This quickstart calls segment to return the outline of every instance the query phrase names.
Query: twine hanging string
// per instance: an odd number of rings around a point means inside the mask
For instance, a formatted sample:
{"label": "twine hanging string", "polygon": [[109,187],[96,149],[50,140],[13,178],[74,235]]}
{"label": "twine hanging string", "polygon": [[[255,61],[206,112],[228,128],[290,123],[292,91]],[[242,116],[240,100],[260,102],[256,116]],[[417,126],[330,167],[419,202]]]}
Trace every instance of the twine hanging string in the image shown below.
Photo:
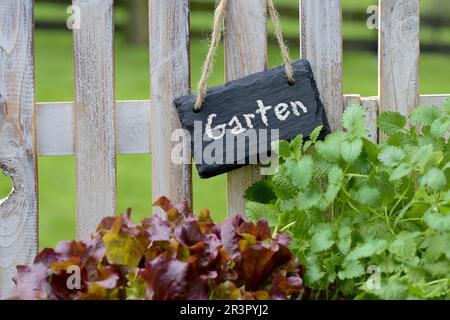
{"label": "twine hanging string", "polygon": [[[213,29],[210,47],[203,68],[201,78],[198,85],[198,93],[194,108],[196,112],[200,111],[206,97],[207,85],[207,81],[210,73],[213,67],[213,60],[222,36],[222,25],[223,25],[228,6],[229,0],[221,0],[215,11]],[[267,8],[275,29],[275,35],[279,44],[284,63],[284,67],[286,75],[290,84],[294,84],[295,80],[293,74],[292,63],[289,56],[289,52],[283,37],[282,32],[279,14],[274,5],[272,0],[265,0],[267,4]]]}
{"label": "twine hanging string", "polygon": [[274,5],[272,0],[267,0],[267,7],[273,23],[275,31],[275,35],[277,39],[281,52],[284,62],[284,67],[286,75],[288,79],[289,84],[294,84],[295,80],[293,74],[292,63],[290,59],[289,52],[286,44],[284,40],[280,21],[279,14]]}

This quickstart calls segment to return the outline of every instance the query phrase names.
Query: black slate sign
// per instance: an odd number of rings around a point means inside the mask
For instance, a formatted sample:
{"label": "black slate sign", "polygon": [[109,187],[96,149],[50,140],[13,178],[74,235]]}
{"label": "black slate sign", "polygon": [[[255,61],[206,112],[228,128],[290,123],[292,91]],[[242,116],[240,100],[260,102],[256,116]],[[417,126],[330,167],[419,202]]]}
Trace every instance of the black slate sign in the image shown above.
{"label": "black slate sign", "polygon": [[194,111],[196,94],[180,97],[174,100],[183,128],[190,132],[192,152],[200,177],[207,178],[233,170],[248,164],[264,163],[270,155],[271,142],[278,140],[289,140],[302,133],[307,138],[316,127],[323,125],[322,137],[330,132],[323,104],[320,100],[317,88],[309,62],[305,60],[299,60],[292,63],[294,73],[295,83],[289,85],[283,66],[251,75],[225,84],[225,85],[208,89],[205,101],[199,113]]}

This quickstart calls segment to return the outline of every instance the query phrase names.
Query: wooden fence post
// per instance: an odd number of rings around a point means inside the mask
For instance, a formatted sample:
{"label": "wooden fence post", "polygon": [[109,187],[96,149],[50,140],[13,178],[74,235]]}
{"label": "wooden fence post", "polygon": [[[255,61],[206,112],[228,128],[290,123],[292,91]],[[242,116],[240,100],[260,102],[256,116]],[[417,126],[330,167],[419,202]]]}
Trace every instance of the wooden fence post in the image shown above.
{"label": "wooden fence post", "polygon": [[379,87],[379,104],[380,112],[387,111],[398,111],[407,116],[419,103],[419,59],[420,53],[419,30],[420,19],[419,14],[419,0],[380,0],[379,13]]}
{"label": "wooden fence post", "polygon": [[[153,201],[164,195],[176,202],[187,200],[192,206],[192,166],[186,162],[191,162],[190,145],[186,139],[184,147],[185,152],[183,160],[185,164],[174,164],[171,158],[173,142],[171,140],[173,131],[182,127],[172,99],[190,93],[189,38],[189,0],[149,0],[150,30],[151,105],[151,138],[152,160],[152,185]],[[155,208],[155,212],[161,211]]]}
{"label": "wooden fence post", "polygon": [[35,118],[34,52],[34,35],[33,0],[5,0],[0,2],[0,93],[3,97],[0,102],[0,166],[7,176],[11,177],[14,189],[8,198],[0,200],[0,296],[7,294],[13,286],[12,278],[16,272],[16,265],[31,263],[37,251],[38,245],[38,203]]}
{"label": "wooden fence post", "polygon": [[[265,69],[267,65],[267,17],[266,0],[230,0],[225,22],[224,42],[225,44],[225,64],[226,80],[231,81]],[[245,190],[254,182],[260,178],[260,168],[257,166],[247,166],[231,172],[227,174],[228,196],[228,214],[233,215],[243,213],[245,204],[243,197]]]}
{"label": "wooden fence post", "polygon": [[93,232],[100,221],[105,216],[116,214],[116,148],[115,125],[114,39],[113,0],[73,0],[73,5],[78,7],[80,11],[80,29],[74,29],[75,94],[75,149],[77,157],[77,237],[82,238]]}
{"label": "wooden fence post", "polygon": [[343,49],[342,28],[342,11],[341,0],[300,0],[301,40],[301,48],[302,58],[306,58],[310,61],[321,97],[321,99],[324,104],[332,130],[338,130],[342,129],[343,97],[342,72]]}

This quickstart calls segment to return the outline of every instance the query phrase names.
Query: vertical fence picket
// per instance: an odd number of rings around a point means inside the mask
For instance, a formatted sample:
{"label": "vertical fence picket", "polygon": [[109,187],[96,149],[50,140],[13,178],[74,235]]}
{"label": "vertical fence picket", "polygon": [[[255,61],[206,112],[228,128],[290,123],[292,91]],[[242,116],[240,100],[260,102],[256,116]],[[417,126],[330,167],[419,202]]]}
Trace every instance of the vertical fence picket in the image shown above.
{"label": "vertical fence picket", "polygon": [[16,265],[31,263],[36,253],[38,245],[38,204],[35,119],[34,53],[34,35],[33,0],[5,0],[0,2],[0,96],[0,151],[0,164],[6,175],[10,176],[13,182],[14,189],[7,199],[0,199],[0,296],[7,294],[13,286],[12,278],[16,271]]}
{"label": "vertical fence picket", "polygon": [[418,105],[419,99],[419,59],[420,53],[419,30],[420,19],[419,14],[419,0],[380,0],[379,15],[379,21],[380,25],[379,32],[379,101],[380,112],[385,111],[398,111],[407,116],[412,109]]}
{"label": "vertical fence picket", "polygon": [[342,129],[341,120],[343,109],[342,63],[343,57],[342,20],[342,11],[341,0],[300,0],[301,40],[301,48],[302,58],[306,58],[310,61],[321,97],[326,109],[331,128],[334,130]]}
{"label": "vertical fence picket", "polygon": [[[256,72],[263,71],[267,65],[267,28],[266,24],[267,18],[266,0],[248,0],[244,1],[236,0],[230,0],[228,10],[226,15],[224,36],[225,50],[225,66],[226,80],[229,81],[243,77]],[[230,215],[240,214],[244,212],[244,202],[243,195],[246,189],[254,182],[260,178],[259,168],[256,166],[247,166],[231,172],[227,174],[228,196],[228,211]]]}
{"label": "vertical fence picket", "polygon": [[183,159],[174,159],[178,161],[183,160],[185,164],[176,164],[171,159],[173,144],[171,140],[173,131],[181,127],[180,122],[173,103],[173,99],[190,92],[189,43],[189,0],[149,0],[150,24],[150,51],[151,85],[151,138],[152,160],[152,192],[154,200],[162,196],[168,197],[173,201],[189,201],[192,205],[192,169],[190,164],[186,164],[191,159],[189,142],[185,139]]}
{"label": "vertical fence picket", "polygon": [[81,21],[78,29],[74,29],[75,91],[75,145],[77,160],[77,236],[81,238],[92,232],[102,217],[114,214],[116,209],[116,152],[115,119],[114,44],[114,23],[113,0],[73,0],[73,5],[79,9]]}
{"label": "vertical fence picket", "polygon": [[369,135],[368,137],[372,142],[377,143],[379,139],[379,131],[377,125],[377,118],[379,114],[378,97],[361,97],[361,103],[366,113],[366,122]]}

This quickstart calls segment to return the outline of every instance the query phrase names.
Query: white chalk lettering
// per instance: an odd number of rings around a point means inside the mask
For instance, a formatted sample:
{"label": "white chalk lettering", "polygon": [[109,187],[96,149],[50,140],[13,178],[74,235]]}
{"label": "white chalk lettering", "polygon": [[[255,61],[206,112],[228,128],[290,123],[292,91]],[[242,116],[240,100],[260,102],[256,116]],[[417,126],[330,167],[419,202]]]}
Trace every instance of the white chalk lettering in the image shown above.
{"label": "white chalk lettering", "polygon": [[304,113],[306,113],[308,112],[307,109],[302,102],[298,101],[294,101],[296,102],[291,102],[291,107],[292,105],[293,112],[296,116],[300,116],[300,112],[299,112],[298,108],[301,108]]}
{"label": "white chalk lettering", "polygon": [[231,133],[235,135],[237,135],[242,133],[246,131],[243,127],[237,116],[234,116],[230,121],[228,124],[231,128],[235,123],[235,127],[231,129]]}
{"label": "white chalk lettering", "polygon": [[244,114],[244,118],[246,122],[246,124],[250,130],[251,129],[254,128],[252,123],[251,119],[254,119],[255,118],[255,114]]}
{"label": "white chalk lettering", "polygon": [[[226,124],[219,125],[212,129],[212,123],[213,119],[217,117],[217,114],[210,114],[208,118],[206,127],[205,131],[208,137],[214,140],[217,140],[222,138],[225,134],[225,132]],[[213,135],[215,134],[213,133],[217,131],[220,131],[220,134],[217,136]]]}
{"label": "white chalk lettering", "polygon": [[288,110],[289,106],[288,105],[284,103],[279,103],[275,108],[275,114],[280,121],[285,121],[289,116],[290,115],[290,111]]}
{"label": "white chalk lettering", "polygon": [[[214,120],[218,115],[214,113],[209,115],[207,121],[205,132],[208,137],[213,140],[218,140],[223,138],[228,128],[233,135],[239,135],[254,127],[254,122],[257,114],[261,115],[261,120],[265,126],[269,126],[269,120],[267,112],[272,109],[272,106],[265,106],[262,100],[256,100],[258,107],[254,114],[243,114],[242,116],[245,123],[245,128],[238,116],[233,116],[229,122],[225,124],[216,125],[214,128],[212,124]],[[301,110],[304,114],[309,111],[301,101],[296,101],[294,102],[290,102],[292,112],[291,111],[288,103],[279,103],[274,109],[275,116],[280,121],[286,121],[292,113],[294,116],[301,116]]]}
{"label": "white chalk lettering", "polygon": [[261,118],[263,122],[267,127],[268,125],[268,120],[266,114],[266,112],[272,108],[272,106],[264,106],[263,102],[261,100],[257,100],[258,107],[259,107],[256,111],[256,113],[261,115]]}

